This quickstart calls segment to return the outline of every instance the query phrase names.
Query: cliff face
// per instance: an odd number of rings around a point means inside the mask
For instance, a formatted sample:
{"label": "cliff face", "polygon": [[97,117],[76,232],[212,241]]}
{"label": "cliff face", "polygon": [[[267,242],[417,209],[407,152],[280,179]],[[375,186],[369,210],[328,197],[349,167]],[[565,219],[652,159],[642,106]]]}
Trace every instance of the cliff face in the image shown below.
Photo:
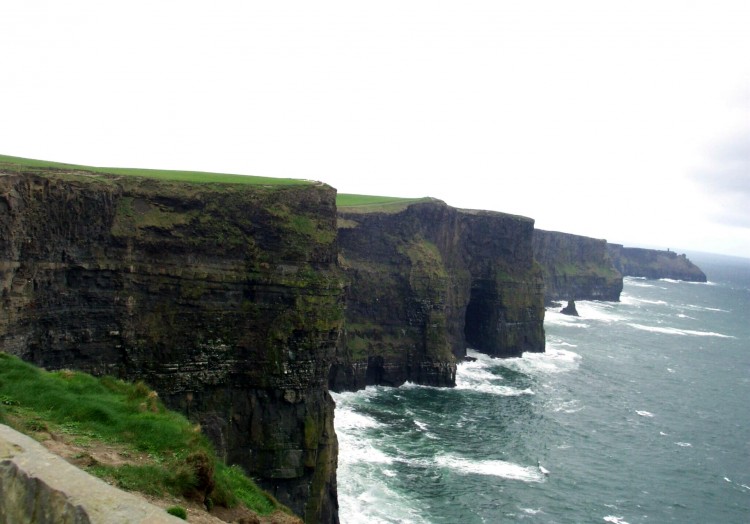
{"label": "cliff face", "polygon": [[618,301],[623,287],[622,274],[615,268],[608,252],[606,241],[582,236],[535,229],[533,242],[534,256],[543,269],[545,281],[545,299],[547,303],[557,300],[593,300]]}
{"label": "cliff face", "polygon": [[707,282],[706,274],[683,254],[679,255],[675,252],[640,248],[630,248],[617,244],[608,244],[608,250],[616,268],[625,276],[643,277],[651,279],[659,279],[664,278],[696,282]]}
{"label": "cliff face", "polygon": [[413,204],[397,212],[363,212],[340,208],[338,214],[341,263],[348,280],[345,330],[339,345],[336,362],[331,371],[329,386],[334,390],[357,389],[369,384],[400,385],[406,381],[439,386],[455,385],[456,357],[464,357],[467,345],[496,356],[516,356],[524,351],[544,351],[542,283],[540,270],[533,260],[531,244],[533,220],[499,213],[457,210],[437,201]]}
{"label": "cliff face", "polygon": [[335,479],[337,443],[333,427],[333,403],[327,390],[327,378],[343,319],[343,296],[341,276],[336,263],[335,190],[323,185],[261,186],[173,183],[141,178],[68,173],[34,174],[0,174],[0,348],[50,369],[71,368],[133,380],[142,379],[158,391],[168,405],[198,421],[228,462],[240,464],[267,489],[310,522],[337,522]]}

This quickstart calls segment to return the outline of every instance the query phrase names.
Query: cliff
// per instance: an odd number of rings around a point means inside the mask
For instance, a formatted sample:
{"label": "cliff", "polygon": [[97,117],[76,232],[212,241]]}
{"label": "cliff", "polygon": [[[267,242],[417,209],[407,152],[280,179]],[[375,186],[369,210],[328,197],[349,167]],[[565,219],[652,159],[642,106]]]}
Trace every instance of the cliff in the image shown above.
{"label": "cliff", "polygon": [[707,282],[706,274],[683,254],[679,255],[671,251],[624,247],[618,244],[608,244],[608,250],[616,268],[625,276],[643,277],[651,279],[659,279],[663,278],[696,282]]}
{"label": "cliff", "polygon": [[70,368],[148,382],[170,406],[197,420],[228,463],[240,464],[270,492],[310,522],[337,522],[336,484],[337,443],[333,427],[333,402],[327,390],[328,373],[342,325],[343,289],[337,262],[335,190],[318,182],[277,186],[264,184],[196,182],[102,173],[93,168],[40,166],[6,161],[0,164],[0,348],[48,369]]}
{"label": "cliff", "polygon": [[335,390],[356,389],[372,384],[399,385],[407,381],[438,386],[455,385],[456,358],[464,357],[467,345],[495,356],[518,356],[524,351],[544,351],[542,274],[533,260],[531,241],[534,221],[527,218],[492,212],[454,209],[439,201],[427,199],[417,202],[396,202],[392,205],[368,206],[338,206],[340,261],[347,278],[345,327],[328,385]]}
{"label": "cliff", "polygon": [[606,241],[572,234],[535,229],[533,239],[534,257],[541,266],[544,274],[545,288],[545,302],[572,300],[593,300],[618,301],[623,287],[622,275],[614,266],[609,254]]}

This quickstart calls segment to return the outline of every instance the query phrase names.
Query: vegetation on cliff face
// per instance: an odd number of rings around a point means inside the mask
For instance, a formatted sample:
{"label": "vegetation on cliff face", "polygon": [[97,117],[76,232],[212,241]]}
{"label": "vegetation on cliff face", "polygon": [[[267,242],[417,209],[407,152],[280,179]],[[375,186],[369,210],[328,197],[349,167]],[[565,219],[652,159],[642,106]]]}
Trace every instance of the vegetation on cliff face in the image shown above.
{"label": "vegetation on cliff face", "polygon": [[226,463],[242,465],[266,489],[309,522],[336,522],[335,472],[338,446],[333,428],[333,402],[326,389],[327,375],[343,321],[343,287],[337,261],[335,190],[323,184],[303,182],[280,186],[236,176],[228,182],[208,174],[197,183],[182,175],[164,179],[113,172],[58,165],[11,162],[0,163],[0,321],[0,345],[5,351],[48,369],[73,369],[148,383],[170,408],[183,412],[199,424]]}
{"label": "vegetation on cliff face", "polygon": [[346,195],[343,206],[338,207],[340,262],[348,281],[344,330],[328,385],[333,389],[356,389],[368,384],[400,385],[406,380],[429,385],[454,385],[457,358],[464,356],[468,340],[478,349],[500,356],[516,355],[524,351],[543,351],[544,345],[541,271],[533,262],[531,246],[532,220],[523,217],[491,212],[458,210],[434,199],[406,200],[364,196]]}
{"label": "vegetation on cliff face", "polygon": [[607,244],[608,251],[616,267],[623,275],[653,279],[665,278],[679,280],[698,282],[706,282],[707,278],[704,272],[689,260],[685,254],[678,254],[669,250],[659,250],[639,248],[631,248],[616,244]]}
{"label": "vegetation on cliff face", "polygon": [[[238,467],[230,468],[216,458],[215,450],[197,427],[181,415],[167,410],[156,393],[141,382],[131,384],[109,377],[96,378],[84,373],[68,370],[46,372],[5,353],[0,353],[0,422],[58,448],[65,444],[80,451],[69,460],[78,466],[127,490],[155,496],[171,495],[219,506],[232,507],[242,503],[257,514],[266,515],[276,511],[289,511],[242,473]],[[105,464],[96,459],[96,449],[104,447],[117,456],[113,464]]]}
{"label": "vegetation on cliff face", "polygon": [[623,286],[622,275],[615,267],[608,253],[606,241],[567,233],[547,231],[536,229],[534,233],[534,256],[541,266],[544,273],[545,287],[545,299],[547,303],[558,300],[597,300],[618,301]]}

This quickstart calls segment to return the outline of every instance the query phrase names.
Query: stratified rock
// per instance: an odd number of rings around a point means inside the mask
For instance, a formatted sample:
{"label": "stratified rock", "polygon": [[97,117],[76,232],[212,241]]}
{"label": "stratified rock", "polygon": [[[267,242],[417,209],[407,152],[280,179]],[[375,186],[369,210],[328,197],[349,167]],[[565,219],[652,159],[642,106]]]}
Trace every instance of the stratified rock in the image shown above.
{"label": "stratified rock", "polygon": [[688,259],[684,253],[679,255],[674,251],[624,247],[619,244],[608,244],[608,250],[615,266],[625,276],[642,277],[650,279],[669,279],[696,282],[707,282],[706,274]]}
{"label": "stratified rock", "polygon": [[406,381],[437,386],[455,385],[456,359],[465,356],[467,345],[496,356],[516,356],[525,351],[544,351],[542,279],[539,268],[533,261],[531,242],[533,223],[531,219],[501,213],[453,209],[439,200],[410,204],[392,212],[339,209],[339,240],[342,266],[348,278],[346,323],[330,378],[330,387],[337,390],[361,388],[369,384],[400,385]]}
{"label": "stratified rock", "polygon": [[569,300],[567,304],[560,312],[563,314],[578,317],[579,315],[576,308],[575,301],[573,300]]}
{"label": "stratified rock", "polygon": [[241,465],[267,489],[310,522],[337,522],[336,482],[337,442],[333,427],[334,404],[327,390],[328,373],[343,321],[343,285],[337,265],[335,190],[322,184],[274,186],[169,182],[140,177],[39,170],[38,174],[0,174],[0,348],[48,369],[69,368],[148,382],[169,405],[199,422],[227,462]]}
{"label": "stratified rock", "polygon": [[606,241],[578,235],[535,229],[534,234],[534,257],[543,268],[545,285],[545,303],[550,306],[553,301],[568,299],[618,301],[623,287],[622,275],[615,267],[608,253]]}

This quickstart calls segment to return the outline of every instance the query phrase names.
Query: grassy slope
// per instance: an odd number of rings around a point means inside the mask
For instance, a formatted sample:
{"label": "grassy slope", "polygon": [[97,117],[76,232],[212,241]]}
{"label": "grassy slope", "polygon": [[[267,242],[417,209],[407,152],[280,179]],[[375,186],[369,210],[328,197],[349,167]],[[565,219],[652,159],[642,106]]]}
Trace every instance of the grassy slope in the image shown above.
{"label": "grassy slope", "polygon": [[[84,373],[65,370],[49,373],[4,353],[0,353],[0,422],[43,441],[50,438],[64,439],[85,449],[100,445],[117,446],[123,458],[138,455],[147,459],[136,463],[125,463],[115,466],[95,463],[84,469],[95,475],[106,479],[124,489],[157,496],[168,494],[201,501],[211,499],[211,504],[229,507],[242,503],[258,514],[265,515],[278,510],[289,511],[260,489],[236,467],[228,467],[218,460],[210,444],[197,427],[180,415],[165,409],[157,395],[142,383],[130,384],[108,377],[96,378]],[[214,482],[204,480],[207,472]]]}
{"label": "grassy slope", "polygon": [[162,170],[127,168],[119,168],[97,167],[68,164],[3,155],[0,155],[0,172],[4,171],[10,173],[27,173],[42,174],[52,172],[95,175],[97,174],[135,176],[153,178],[163,180],[199,183],[224,183],[254,185],[306,185],[314,182],[299,179],[277,178],[191,171]]}
{"label": "grassy slope", "polygon": [[382,196],[350,194],[339,193],[336,200],[337,206],[340,210],[351,213],[359,213],[378,212],[395,213],[403,210],[412,204],[419,202],[427,202],[435,200],[429,197],[415,198],[405,198]]}

